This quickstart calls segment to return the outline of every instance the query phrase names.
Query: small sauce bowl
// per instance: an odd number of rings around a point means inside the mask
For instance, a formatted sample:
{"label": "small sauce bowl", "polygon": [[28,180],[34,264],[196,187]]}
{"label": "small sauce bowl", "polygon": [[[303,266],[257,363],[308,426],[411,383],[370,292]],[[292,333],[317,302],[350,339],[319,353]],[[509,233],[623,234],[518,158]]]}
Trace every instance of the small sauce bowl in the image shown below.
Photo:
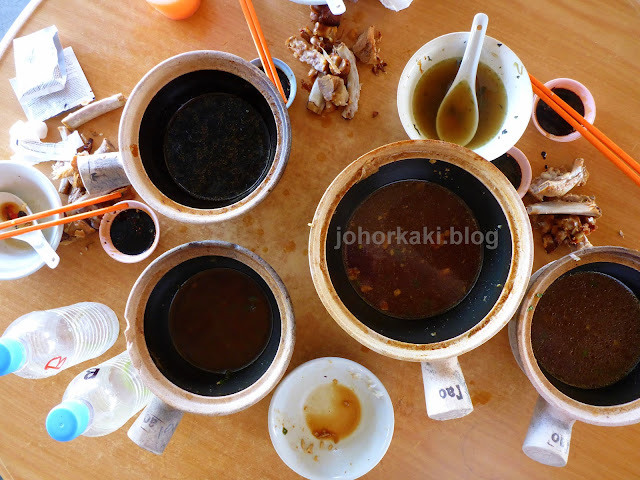
{"label": "small sauce bowl", "polygon": [[[567,78],[558,78],[546,82],[545,85],[548,89],[561,88],[572,91],[580,98],[585,110],[584,117],[589,123],[593,123],[596,116],[596,108],[595,101],[590,91],[581,83],[575,80]],[[534,94],[533,108],[531,116],[533,123],[539,132],[544,136],[554,141],[561,142],[568,142],[573,141],[582,136],[577,130],[567,135],[559,136],[547,132],[539,123],[537,118],[536,111],[540,98]]]}
{"label": "small sauce bowl", "polygon": [[510,155],[517,163],[520,169],[521,177],[520,184],[514,187],[521,198],[525,196],[531,183],[532,177],[532,171],[531,166],[525,154],[521,150],[516,147],[513,147],[507,151],[505,155]]}
{"label": "small sauce bowl", "polygon": [[[117,204],[128,203],[129,209],[106,213],[101,221],[99,231],[100,242],[103,249],[109,256],[118,261],[124,263],[137,263],[149,257],[157,247],[160,235],[160,227],[157,215],[146,204],[136,201],[124,201]],[[114,246],[111,236],[111,227],[114,220],[118,215],[127,210],[137,210],[141,210],[148,214],[153,221],[155,229],[155,237],[153,243],[148,249],[137,255],[129,255],[122,252]]]}
{"label": "small sauce bowl", "polygon": [[[297,90],[297,83],[296,78],[290,66],[283,61],[277,58],[273,58],[274,64],[277,70],[281,71],[286,77],[289,83],[290,91],[286,103],[286,107],[290,108],[296,96]],[[262,69],[262,63],[259,57],[251,61],[250,63],[255,66],[259,69]]]}

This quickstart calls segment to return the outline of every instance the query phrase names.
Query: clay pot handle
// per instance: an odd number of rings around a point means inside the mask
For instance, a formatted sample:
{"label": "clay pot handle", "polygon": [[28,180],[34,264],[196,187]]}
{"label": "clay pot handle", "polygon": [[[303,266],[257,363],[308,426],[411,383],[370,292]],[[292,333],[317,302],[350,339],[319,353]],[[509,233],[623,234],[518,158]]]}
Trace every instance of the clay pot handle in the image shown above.
{"label": "clay pot handle", "polygon": [[473,411],[473,407],[462,371],[458,359],[454,358],[422,363],[422,369],[427,413],[430,418],[437,420],[449,420],[465,416]]}
{"label": "clay pot handle", "polygon": [[156,397],[154,397],[150,404],[145,408],[130,428],[128,432],[128,437],[138,446],[157,455],[161,455],[165,449],[182,418],[184,412],[176,409],[167,405]]}
{"label": "clay pot handle", "polygon": [[569,452],[572,429],[576,419],[572,419],[547,403],[542,397],[538,397],[527,434],[523,444],[523,452],[533,460],[546,465],[558,467],[564,467],[567,463]]}

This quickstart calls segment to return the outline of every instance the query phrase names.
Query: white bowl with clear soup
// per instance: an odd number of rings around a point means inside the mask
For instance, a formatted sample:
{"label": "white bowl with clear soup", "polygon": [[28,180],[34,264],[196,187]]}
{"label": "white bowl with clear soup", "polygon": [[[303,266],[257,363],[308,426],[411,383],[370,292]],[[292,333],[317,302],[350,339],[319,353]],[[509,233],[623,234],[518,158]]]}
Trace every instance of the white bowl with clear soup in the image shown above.
{"label": "white bowl with clear soup", "polygon": [[[507,101],[506,114],[497,133],[485,143],[471,150],[488,160],[492,160],[502,155],[515,145],[525,131],[531,116],[533,105],[533,94],[530,80],[526,68],[514,52],[501,42],[487,35],[484,42],[479,62],[484,64],[498,76],[505,88]],[[397,91],[397,105],[401,122],[410,139],[438,139],[429,136],[419,128],[414,114],[413,103],[414,94],[419,81],[425,73],[442,61],[463,56],[469,32],[455,32],[438,37],[423,45],[410,59],[402,72]]]}
{"label": "white bowl with clear soup", "polygon": [[[326,357],[312,360],[296,368],[277,387],[271,401],[268,418],[269,432],[274,447],[284,463],[298,474],[310,480],[332,479],[337,480],[351,480],[363,476],[375,467],[384,456],[392,439],[394,428],[394,413],[390,397],[379,379],[363,366],[350,360],[336,357]],[[317,438],[307,423],[305,408],[318,411],[323,409],[317,403],[324,390],[335,384],[350,390],[358,398],[360,409],[359,421],[353,431],[335,442],[331,437]]]}

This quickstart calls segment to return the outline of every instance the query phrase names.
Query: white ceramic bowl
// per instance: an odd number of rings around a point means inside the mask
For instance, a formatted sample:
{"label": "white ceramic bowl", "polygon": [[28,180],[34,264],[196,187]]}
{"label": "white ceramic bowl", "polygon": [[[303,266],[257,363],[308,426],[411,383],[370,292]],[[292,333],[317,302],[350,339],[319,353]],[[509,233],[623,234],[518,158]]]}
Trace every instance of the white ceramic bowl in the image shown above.
{"label": "white ceramic bowl", "polygon": [[116,216],[124,210],[106,213],[100,223],[99,234],[101,244],[104,250],[109,256],[118,261],[124,263],[137,263],[149,257],[157,247],[160,235],[160,227],[157,215],[146,204],[136,201],[126,200],[115,205],[126,203],[130,205],[128,209],[138,209],[147,213],[153,221],[155,228],[155,238],[150,248],[137,255],[128,255],[119,251],[113,244],[110,233],[112,223]]}
{"label": "white ceramic bowl", "polygon": [[[524,132],[531,116],[533,92],[527,71],[523,64],[513,51],[503,44],[490,36],[486,36],[481,54],[480,60],[492,69],[502,81],[505,87],[508,101],[505,119],[496,136],[488,142],[472,151],[491,161],[507,152],[520,138]],[[463,56],[469,32],[456,32],[441,36],[429,42],[420,48],[409,61],[403,70],[398,87],[397,98],[398,111],[403,127],[411,139],[425,139],[429,138],[418,131],[412,108],[413,95],[418,81],[427,70],[441,61],[451,58]]]}
{"label": "white ceramic bowl", "polygon": [[[595,101],[590,91],[581,83],[575,80],[567,78],[558,78],[546,82],[545,86],[550,89],[557,88],[563,88],[571,91],[575,93],[580,97],[585,109],[584,116],[585,120],[593,124],[596,116],[596,108]],[[573,141],[582,136],[577,130],[567,135],[561,136],[553,135],[542,128],[539,123],[536,114],[536,109],[540,98],[534,94],[533,107],[531,116],[534,125],[542,135],[554,141],[561,142],[568,142]]]}
{"label": "white ceramic bowl", "polygon": [[[18,196],[29,206],[33,213],[56,208],[61,206],[60,196],[51,181],[42,173],[33,167],[25,164],[11,161],[0,161],[0,191],[8,192]],[[15,239],[0,240],[0,280],[10,280],[25,277],[39,270],[45,263],[32,247],[26,243]],[[59,246],[64,226],[60,225],[43,230],[44,236],[54,250]],[[37,221],[41,223],[61,218],[60,213]]]}
{"label": "white ceramic bowl", "polygon": [[[350,360],[334,357],[325,357],[310,361],[296,368],[278,386],[271,401],[268,418],[269,433],[273,444],[279,456],[293,471],[310,480],[332,479],[337,480],[356,479],[367,473],[377,465],[386,453],[392,438],[394,427],[394,415],[392,403],[385,388],[377,377],[364,367]],[[331,383],[334,379],[354,391],[361,403],[361,422],[353,433],[335,444],[331,441],[324,441],[322,449],[318,439],[313,436],[306,424],[303,413],[304,406],[308,397],[319,385]],[[306,451],[310,444],[314,445],[310,454]],[[302,448],[302,441],[306,447]]]}

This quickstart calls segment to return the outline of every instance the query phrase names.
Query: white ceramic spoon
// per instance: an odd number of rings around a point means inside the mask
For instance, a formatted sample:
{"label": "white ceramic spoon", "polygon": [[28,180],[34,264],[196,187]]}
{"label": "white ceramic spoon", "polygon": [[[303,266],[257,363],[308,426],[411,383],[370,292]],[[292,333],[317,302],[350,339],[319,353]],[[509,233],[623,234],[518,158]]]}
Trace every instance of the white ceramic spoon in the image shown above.
{"label": "white ceramic spoon", "polygon": [[478,65],[488,23],[488,16],[482,12],[475,15],[467,44],[458,72],[452,84],[444,98],[438,110],[436,120],[436,128],[438,137],[442,140],[464,146],[472,140],[477,130],[479,118],[475,84]]}
{"label": "white ceramic spoon", "polygon": [[[60,259],[58,255],[48,242],[41,231],[31,231],[11,238],[23,241],[31,245],[35,249],[38,254],[51,269],[56,268],[59,263]],[[32,212],[27,204],[15,195],[7,192],[0,192],[0,205],[7,203],[14,203],[28,215],[32,215]],[[11,227],[19,229],[21,226]],[[2,218],[1,221],[7,220]],[[35,220],[33,223],[37,223]]]}

